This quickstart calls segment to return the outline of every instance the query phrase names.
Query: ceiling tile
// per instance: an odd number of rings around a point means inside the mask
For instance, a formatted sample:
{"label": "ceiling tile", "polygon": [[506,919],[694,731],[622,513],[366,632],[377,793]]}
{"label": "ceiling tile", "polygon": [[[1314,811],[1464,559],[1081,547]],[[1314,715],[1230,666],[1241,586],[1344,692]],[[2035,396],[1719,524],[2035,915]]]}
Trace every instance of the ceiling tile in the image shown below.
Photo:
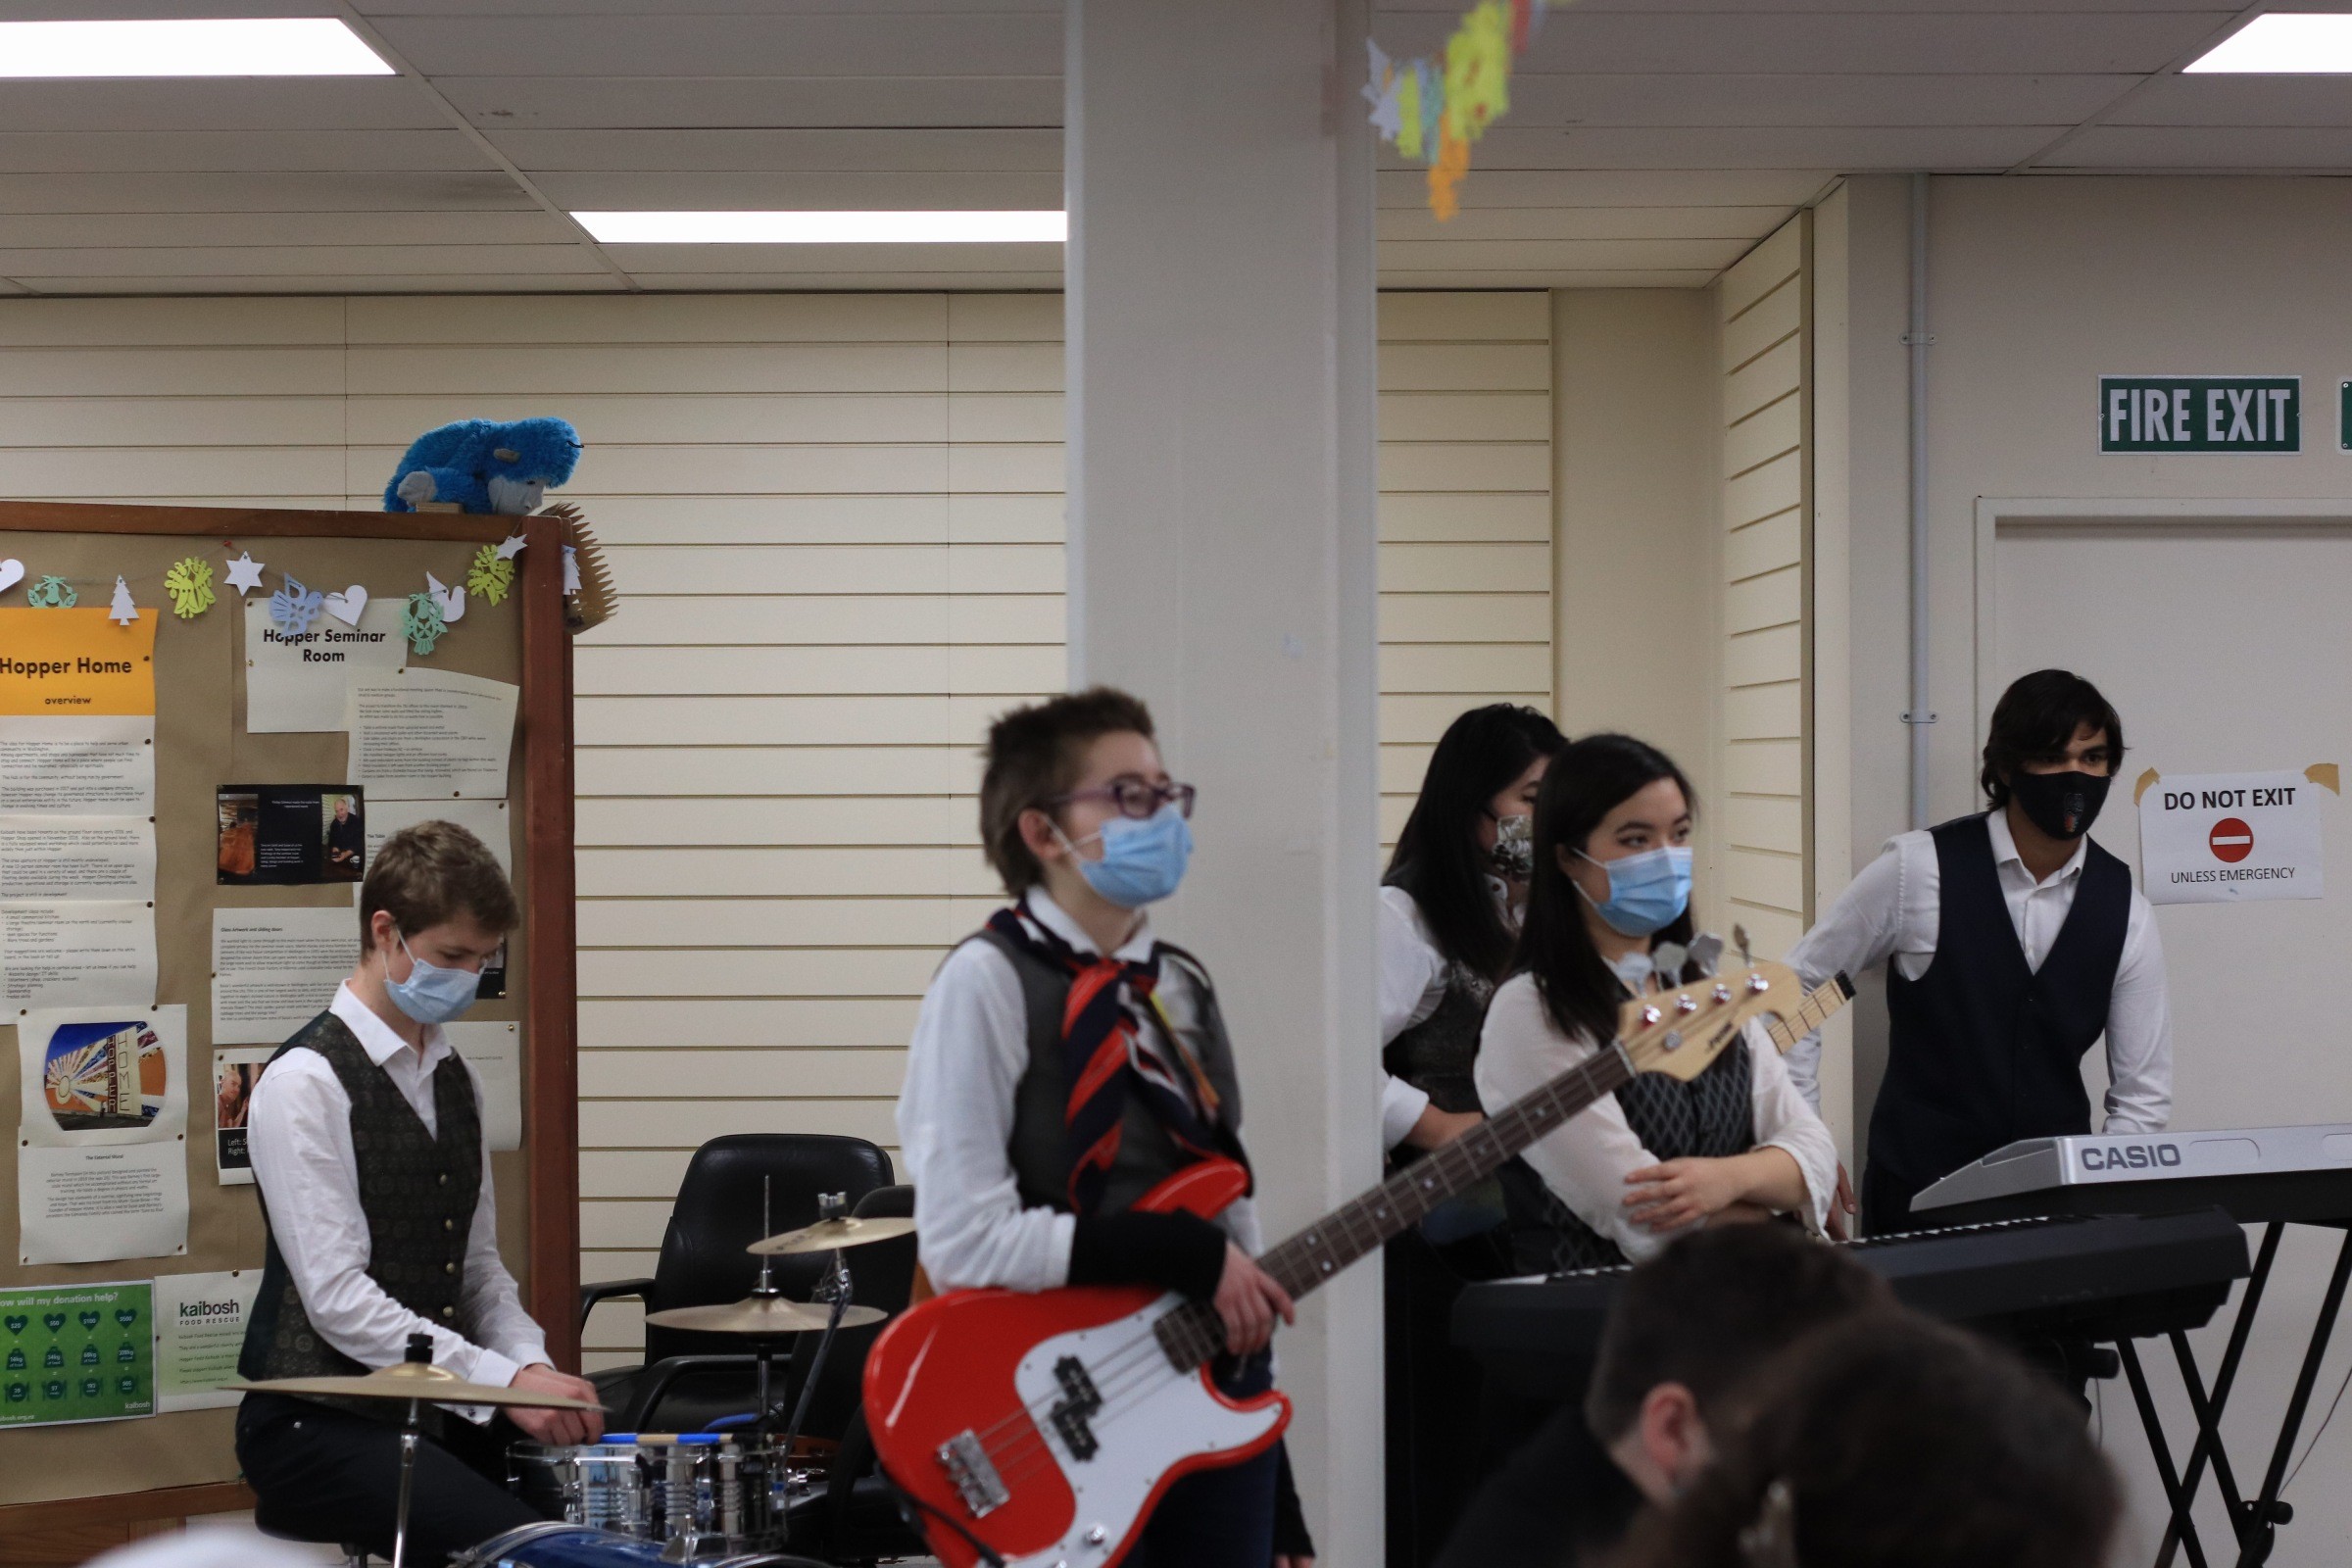
{"label": "ceiling tile", "polygon": [[348,77],[340,78],[224,78],[147,80],[9,80],[0,90],[0,129],[65,132],[183,131],[273,131],[428,129],[445,127],[449,122],[415,82],[397,77]]}
{"label": "ceiling tile", "polygon": [[542,131],[516,128],[487,131],[492,143],[523,170],[846,172],[906,170],[1060,172],[1062,135],[1058,130],[956,129]]}
{"label": "ceiling tile", "polygon": [[539,210],[503,172],[449,171],[354,171],[339,172],[151,172],[0,173],[0,213],[186,213],[195,214],[488,211]]}
{"label": "ceiling tile", "polygon": [[[703,171],[533,171],[533,182],[553,201],[570,211],[830,210],[1050,210],[1062,206],[1063,189],[1060,172],[868,171],[803,172],[720,170]],[[5,210],[5,187],[0,185],[0,210]]]}
{"label": "ceiling tile", "polygon": [[2161,76],[2151,81],[2101,122],[2118,125],[2226,126],[2352,126],[2352,85],[2344,76],[2271,76],[2200,74]]}
{"label": "ceiling tile", "polygon": [[2352,127],[2203,127],[2095,126],[2066,144],[2042,167],[2091,170],[2198,169],[2241,171],[2352,171]]}
{"label": "ceiling tile", "polygon": [[855,77],[800,75],[788,77],[439,77],[433,84],[470,120],[484,128],[763,128],[1011,126],[1059,128],[1063,91],[1059,76]]}
{"label": "ceiling tile", "polygon": [[931,75],[1058,75],[1064,57],[1059,16],[917,14],[867,11],[834,15],[712,14],[646,5],[634,16],[381,17],[375,24],[389,46],[426,75],[640,76]]}
{"label": "ceiling tile", "polygon": [[237,131],[0,132],[0,172],[222,172],[407,170],[479,170],[495,167],[461,131],[453,128],[436,130],[267,132]]}
{"label": "ceiling tile", "polygon": [[1510,126],[1929,126],[2076,123],[2136,84],[2139,76],[2113,74],[1974,75],[1951,74],[1884,74],[1771,75],[1694,73],[1554,75],[1520,72],[1511,78]]}
{"label": "ceiling tile", "polygon": [[[1473,149],[1471,182],[1481,170],[1586,169],[1829,169],[1845,171],[2007,169],[2070,127],[2063,124],[2004,127],[1767,127],[1519,129],[1506,122],[1488,132]],[[1384,158],[1384,167],[1400,167],[1392,154]]]}

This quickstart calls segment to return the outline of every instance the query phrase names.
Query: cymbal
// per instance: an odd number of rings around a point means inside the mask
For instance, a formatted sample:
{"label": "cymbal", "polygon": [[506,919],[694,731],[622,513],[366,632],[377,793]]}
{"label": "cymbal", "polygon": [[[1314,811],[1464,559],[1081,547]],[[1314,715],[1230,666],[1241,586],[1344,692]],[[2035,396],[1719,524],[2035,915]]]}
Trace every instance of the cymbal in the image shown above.
{"label": "cymbal", "polygon": [[405,1360],[363,1375],[280,1379],[226,1387],[231,1392],[268,1392],[303,1396],[397,1400],[421,1399],[436,1403],[586,1410],[600,1410],[599,1404],[520,1388],[475,1384],[463,1380],[442,1367]]}
{"label": "cymbal", "polygon": [[846,1218],[826,1220],[752,1244],[747,1250],[758,1255],[802,1254],[870,1244],[913,1234],[917,1226],[911,1217],[885,1216],[869,1218]]}
{"label": "cymbal", "polygon": [[[829,1321],[831,1308],[826,1302],[797,1302],[778,1296],[757,1294],[732,1303],[673,1308],[646,1315],[646,1323],[665,1328],[750,1336],[778,1336],[823,1330]],[[851,1305],[841,1318],[843,1328],[859,1327],[883,1321],[888,1314],[871,1306]]]}

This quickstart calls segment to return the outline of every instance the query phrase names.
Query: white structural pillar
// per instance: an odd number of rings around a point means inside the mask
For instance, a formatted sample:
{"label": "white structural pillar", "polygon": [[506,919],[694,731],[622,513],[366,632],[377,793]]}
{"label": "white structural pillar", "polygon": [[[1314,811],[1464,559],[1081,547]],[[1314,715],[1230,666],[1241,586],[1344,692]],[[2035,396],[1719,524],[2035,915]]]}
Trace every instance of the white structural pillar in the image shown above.
{"label": "white structural pillar", "polygon": [[[1377,870],[1376,328],[1372,244],[1373,132],[1365,122],[1363,0],[1069,0],[1066,92],[1069,627],[1072,684],[1114,683],[1151,703],[1171,770],[1200,787],[1198,857],[1161,928],[1210,966],[1238,1045],[1250,1151],[1270,1245],[1379,1178],[1379,1086],[1373,917]],[[1320,1292],[1277,1342],[1282,1385],[1297,1402],[1291,1454],[1324,1561],[1360,1567],[1382,1556],[1380,1263],[1371,1257]]]}

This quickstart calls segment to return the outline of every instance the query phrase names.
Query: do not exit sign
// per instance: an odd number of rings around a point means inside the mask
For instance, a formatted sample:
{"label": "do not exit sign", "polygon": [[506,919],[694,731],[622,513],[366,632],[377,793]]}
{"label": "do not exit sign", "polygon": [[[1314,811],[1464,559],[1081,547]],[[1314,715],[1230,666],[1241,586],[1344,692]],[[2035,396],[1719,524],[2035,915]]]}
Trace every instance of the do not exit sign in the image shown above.
{"label": "do not exit sign", "polygon": [[2300,451],[2300,376],[2102,376],[2099,381],[2099,442],[2103,453],[2175,453],[2179,454],[2293,453]]}

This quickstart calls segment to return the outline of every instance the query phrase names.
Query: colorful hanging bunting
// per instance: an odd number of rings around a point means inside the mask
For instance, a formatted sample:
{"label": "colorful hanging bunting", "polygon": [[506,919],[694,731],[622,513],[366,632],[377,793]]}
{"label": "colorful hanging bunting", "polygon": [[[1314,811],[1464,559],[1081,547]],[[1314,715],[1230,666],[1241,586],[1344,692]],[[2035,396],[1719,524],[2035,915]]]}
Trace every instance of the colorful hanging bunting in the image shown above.
{"label": "colorful hanging bunting", "polygon": [[1367,40],[1369,74],[1361,95],[1372,105],[1368,122],[1404,158],[1428,164],[1429,208],[1440,221],[1450,220],[1458,210],[1459,186],[1469,168],[1469,149],[1493,122],[1508,112],[1512,60],[1538,34],[1546,12],[1546,0],[1483,0],[1464,15],[1439,58],[1394,62],[1377,44]]}
{"label": "colorful hanging bunting", "polygon": [[27,603],[36,608],[74,608],[77,602],[77,592],[61,578],[53,575],[45,575],[26,590]]}
{"label": "colorful hanging bunting", "polygon": [[212,607],[216,600],[211,564],[201,558],[189,557],[176,563],[167,570],[164,581],[172,602],[173,612],[180,618],[192,618]]}
{"label": "colorful hanging bunting", "polygon": [[403,615],[403,631],[415,654],[420,657],[430,655],[441,636],[445,634],[447,627],[442,610],[431,593],[416,593],[408,596]]}
{"label": "colorful hanging bunting", "polygon": [[270,609],[271,619],[281,632],[289,636],[298,636],[308,632],[323,608],[323,592],[309,589],[290,575],[284,578],[283,585],[270,596]]}

